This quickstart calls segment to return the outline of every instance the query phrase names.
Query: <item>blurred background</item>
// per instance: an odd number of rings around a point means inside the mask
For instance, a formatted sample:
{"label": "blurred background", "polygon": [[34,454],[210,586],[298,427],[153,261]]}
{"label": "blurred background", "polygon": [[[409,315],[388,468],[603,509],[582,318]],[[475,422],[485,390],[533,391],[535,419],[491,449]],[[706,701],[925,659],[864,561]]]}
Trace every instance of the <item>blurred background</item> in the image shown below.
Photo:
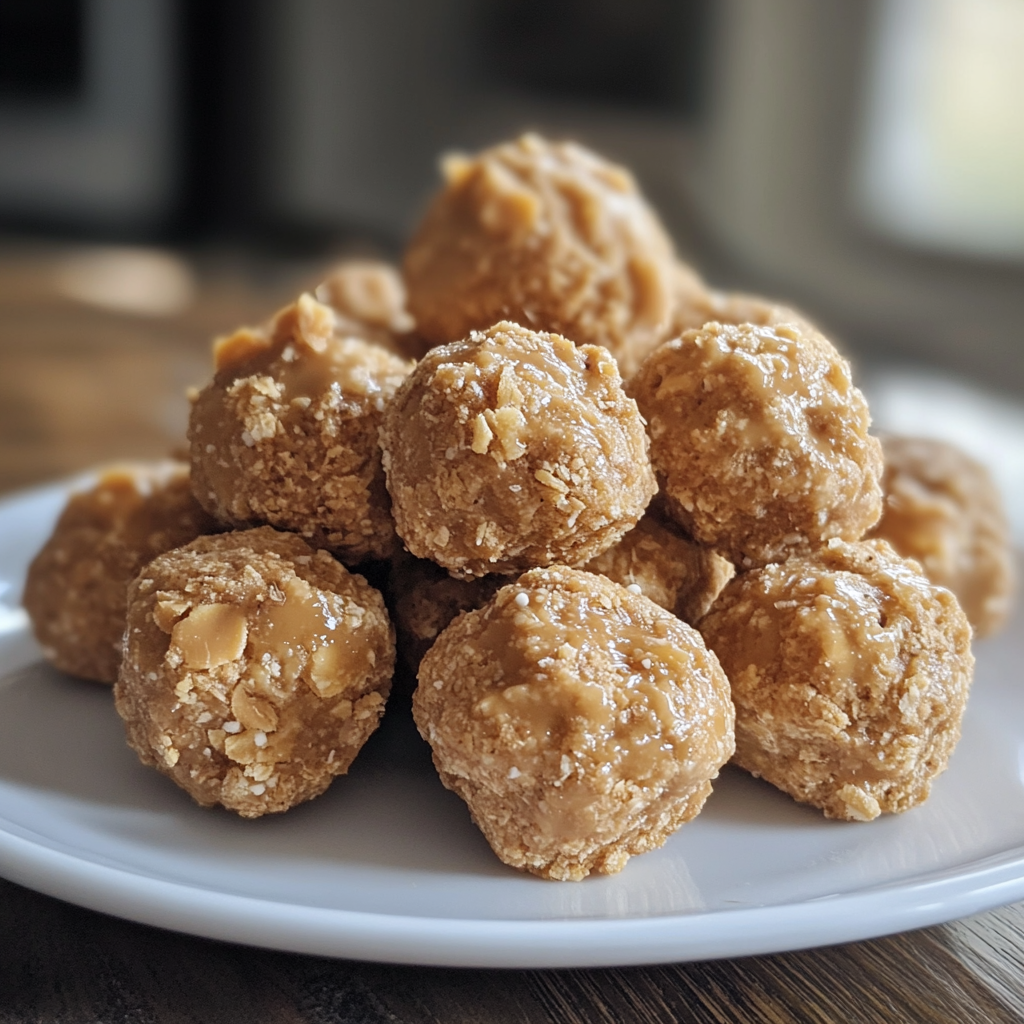
{"label": "blurred background", "polygon": [[481,147],[528,129],[581,141],[632,168],[684,254],[716,286],[759,292],[791,302],[820,322],[854,360],[877,422],[892,429],[950,436],[994,465],[1015,508],[1024,503],[1024,0],[0,0],[0,487],[7,489],[113,457],[161,454],[181,440],[185,419],[184,387],[206,379],[209,336],[266,316],[345,254],[396,257],[435,185],[440,152]]}

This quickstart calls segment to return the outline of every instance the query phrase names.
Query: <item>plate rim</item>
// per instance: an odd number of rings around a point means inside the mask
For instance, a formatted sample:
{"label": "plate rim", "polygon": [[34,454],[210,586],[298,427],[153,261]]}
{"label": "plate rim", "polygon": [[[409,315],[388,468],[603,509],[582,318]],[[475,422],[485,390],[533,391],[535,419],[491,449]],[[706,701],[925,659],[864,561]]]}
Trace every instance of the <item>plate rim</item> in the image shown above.
{"label": "plate rim", "polygon": [[246,896],[169,880],[75,856],[15,834],[0,817],[0,869],[8,880],[70,903],[139,923],[205,938],[295,953],[422,966],[519,969],[612,967],[761,955],[863,940],[946,922],[1024,898],[1024,846],[970,862],[967,866],[842,894],[780,904],[618,919],[534,920],[491,920],[400,915],[309,906]]}

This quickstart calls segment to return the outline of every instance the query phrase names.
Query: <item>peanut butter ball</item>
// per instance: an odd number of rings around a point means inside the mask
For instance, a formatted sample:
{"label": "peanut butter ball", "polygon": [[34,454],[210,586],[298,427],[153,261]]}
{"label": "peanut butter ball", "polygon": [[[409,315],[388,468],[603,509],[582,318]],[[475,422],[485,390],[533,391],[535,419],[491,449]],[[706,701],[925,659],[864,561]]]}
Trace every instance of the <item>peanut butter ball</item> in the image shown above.
{"label": "peanut butter ball", "polygon": [[472,816],[501,861],[546,878],[570,880],[621,870],[630,856],[661,846],[669,835],[700,812],[720,768],[734,751],[733,712],[727,679],[697,632],[652,602],[600,576],[559,566],[531,571],[503,588],[486,607],[460,616],[441,635],[422,661],[413,705],[416,724],[430,746],[443,783],[465,800]]}
{"label": "peanut butter ball", "polygon": [[699,628],[730,679],[736,711],[736,764],[801,801],[822,809],[827,817],[863,821],[912,807],[926,799],[933,779],[944,770],[957,741],[973,672],[970,627],[952,592],[929,583],[914,562],[900,558],[884,540],[847,543],[834,539],[813,556],[801,557],[746,573],[731,581]]}
{"label": "peanut butter ball", "polygon": [[324,547],[349,564],[388,556],[397,546],[377,441],[382,411],[412,366],[385,349],[359,337],[338,333],[335,313],[306,294],[280,312],[266,330],[240,330],[215,345],[216,376],[194,401],[189,428],[194,496],[221,523],[239,529],[263,523],[298,533],[316,547]]}
{"label": "peanut butter ball", "polygon": [[711,550],[687,537],[680,528],[652,505],[637,525],[610,548],[587,563],[583,568],[590,572],[602,575],[624,586],[636,589],[645,596],[692,626],[707,612],[722,589],[735,573],[733,565]]}
{"label": "peanut butter ball", "polygon": [[553,143],[532,134],[472,156],[450,156],[442,164],[446,185],[434,199],[407,250],[403,266],[410,310],[423,337],[433,344],[451,342],[503,319],[564,335],[576,343],[605,345],[621,363],[626,376],[663,337],[672,315],[673,245],[627,171],[572,143]]}
{"label": "peanut butter ball", "polygon": [[45,657],[59,670],[111,685],[117,678],[125,626],[128,586],[142,567],[154,557],[218,529],[215,523],[201,508],[190,493],[188,466],[169,461],[119,465],[104,472],[90,489],[70,496],[51,536],[29,567],[22,599]]}
{"label": "peanut butter ball", "polygon": [[852,383],[848,364],[822,335],[788,323],[767,327],[710,323],[656,349],[627,386],[649,426],[652,458],[670,514],[699,542],[710,546],[742,569],[807,552],[831,538],[858,540],[880,517],[882,459],[880,443],[868,434],[870,420],[866,400]]}
{"label": "peanut butter ball", "polygon": [[647,454],[648,441],[636,405],[623,391],[616,364],[605,348],[574,345],[566,339],[504,322],[461,341],[433,349],[421,361],[385,410],[381,432],[383,457],[397,530],[411,554],[432,559],[460,578],[498,573],[509,574],[554,563],[581,564],[609,546],[636,523],[657,487]]}
{"label": "peanut butter ball", "polygon": [[315,550],[300,538],[264,527],[201,539],[150,562],[130,588],[125,656],[115,690],[115,705],[125,723],[128,742],[142,760],[168,776],[203,806],[221,805],[249,818],[282,811],[322,793],[336,776],[344,773],[380,720],[390,688],[395,656],[394,636],[381,595],[323,550]]}
{"label": "peanut butter ball", "polygon": [[479,608],[488,602],[500,587],[510,582],[508,576],[492,575],[464,580],[454,578],[443,568],[430,560],[415,558],[404,551],[393,557],[389,581],[399,654],[414,674],[423,656],[444,629],[461,613]]}
{"label": "peanut butter ball", "polygon": [[667,337],[674,337],[692,329],[698,329],[711,322],[735,325],[748,323],[763,327],[773,327],[790,323],[806,333],[817,330],[803,314],[784,304],[752,294],[709,289],[688,266],[680,265],[677,270],[673,316]]}
{"label": "peanut butter ball", "polygon": [[883,515],[871,535],[888,540],[900,555],[917,560],[932,583],[952,589],[978,637],[994,634],[1005,622],[1011,607],[1014,585],[1014,566],[1008,524],[999,492],[987,469],[956,447],[940,440],[891,436],[882,438],[885,466],[882,484],[884,495]]}
{"label": "peanut butter ball", "polygon": [[405,285],[397,268],[379,260],[351,259],[337,264],[315,291],[315,299],[333,309],[336,319],[335,333],[357,336],[376,343],[403,357],[409,354],[414,323],[406,307]]}

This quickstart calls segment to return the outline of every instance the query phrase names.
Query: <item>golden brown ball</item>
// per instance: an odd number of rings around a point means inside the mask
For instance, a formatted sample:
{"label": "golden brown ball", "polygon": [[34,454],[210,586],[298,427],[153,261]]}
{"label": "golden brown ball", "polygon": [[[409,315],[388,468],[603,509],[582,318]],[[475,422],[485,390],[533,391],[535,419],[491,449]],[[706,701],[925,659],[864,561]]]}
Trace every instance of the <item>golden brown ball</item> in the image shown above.
{"label": "golden brown ball", "polygon": [[382,412],[413,365],[364,338],[338,333],[334,312],[305,294],[279,313],[266,330],[242,330],[219,341],[215,350],[216,376],[194,401],[189,424],[193,490],[200,503],[222,523],[238,529],[264,523],[300,534],[315,546],[327,548],[348,564],[391,555],[396,541],[377,440]]}
{"label": "golden brown ball", "polygon": [[644,426],[634,402],[624,394],[616,365],[605,348],[575,345],[560,336],[531,331],[512,323],[500,323],[465,340],[430,350],[385,409],[380,438],[397,531],[412,555],[432,559],[459,577],[515,572],[554,563],[581,564],[609,546],[636,523],[656,489]]}
{"label": "golden brown ball", "polygon": [[670,240],[627,171],[572,143],[552,143],[533,134],[468,157],[449,157],[444,164],[445,185],[433,201],[407,249],[403,266],[410,310],[423,337],[431,344],[451,342],[503,320],[563,335],[576,343],[605,345],[621,363],[625,377],[664,336],[671,317],[674,256]]}
{"label": "golden brown ball", "polygon": [[1011,608],[1014,586],[1014,560],[1006,515],[998,489],[986,468],[950,443],[932,439],[890,436],[882,438],[885,461],[883,515],[871,535],[889,541],[898,553],[919,562],[930,581],[953,590],[975,631],[980,638],[997,632],[1005,622]]}
{"label": "golden brown ball", "polygon": [[951,592],[928,582],[914,562],[901,558],[882,540],[847,543],[833,539],[813,556],[795,558],[740,575],[727,586],[699,629],[729,677],[736,710],[736,764],[802,801],[822,809],[827,817],[865,822],[884,812],[901,812],[927,799],[932,781],[944,770],[957,741],[973,672],[970,625]]}
{"label": "golden brown ball", "polygon": [[125,655],[115,690],[115,705],[125,724],[129,744],[144,762],[162,771],[203,806],[221,805],[247,818],[282,811],[322,793],[336,776],[344,773],[380,720],[390,688],[395,656],[394,635],[381,595],[322,549],[316,551],[300,538],[265,527],[202,539],[153,560],[130,589]]}
{"label": "golden brown ball", "polygon": [[614,545],[584,565],[585,570],[602,575],[624,586],[634,588],[690,625],[695,625],[709,609],[722,589],[735,573],[734,566],[709,548],[694,541],[685,534],[681,528],[654,506],[656,499],[640,521]]}
{"label": "golden brown ball", "polygon": [[822,335],[788,324],[766,327],[709,323],[653,351],[627,387],[649,425],[652,458],[669,512],[698,542],[709,545],[742,569],[807,552],[831,538],[858,540],[880,517],[882,458],[879,441],[868,433],[870,421],[866,400],[852,382],[848,364]]}
{"label": "golden brown ball", "polygon": [[376,343],[403,357],[415,354],[409,350],[417,344],[413,336],[414,322],[407,309],[405,287],[398,269],[385,261],[367,259],[348,259],[334,266],[315,290],[314,295],[318,301],[332,308],[336,317],[336,333],[357,336]]}
{"label": "golden brown ball", "polygon": [[701,810],[719,770],[734,750],[733,713],[727,680],[697,632],[652,602],[600,576],[560,566],[530,571],[500,591],[486,607],[460,616],[443,632],[421,663],[413,713],[445,785],[460,795],[497,855],[506,863],[550,879],[579,880],[591,872],[612,873],[621,870],[630,856],[661,846],[672,833]]}
{"label": "golden brown ball", "polygon": [[52,534],[29,567],[23,601],[46,658],[60,670],[81,677],[112,684],[117,678],[125,626],[128,586],[140,569],[154,557],[219,528],[192,497],[187,464],[171,462],[126,464],[105,471],[91,488],[70,496]]}

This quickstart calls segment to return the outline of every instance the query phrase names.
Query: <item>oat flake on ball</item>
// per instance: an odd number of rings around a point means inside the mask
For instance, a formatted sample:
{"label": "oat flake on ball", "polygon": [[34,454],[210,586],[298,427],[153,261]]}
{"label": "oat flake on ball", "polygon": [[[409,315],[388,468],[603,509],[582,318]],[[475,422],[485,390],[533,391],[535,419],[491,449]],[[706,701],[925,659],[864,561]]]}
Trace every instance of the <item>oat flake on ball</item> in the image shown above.
{"label": "oat flake on ball", "polygon": [[712,547],[742,570],[809,551],[831,538],[858,540],[881,513],[882,456],[879,441],[868,434],[870,419],[866,400],[851,380],[849,366],[826,339],[813,330],[786,323],[773,326],[727,325],[711,322],[655,349],[626,387],[648,423],[652,457],[669,513],[698,541]]}
{"label": "oat flake on ball", "polygon": [[607,350],[596,346],[576,346],[560,336],[535,332],[511,323],[500,323],[465,340],[430,350],[385,410],[381,432],[383,459],[397,530],[411,554],[432,559],[459,577],[507,574],[554,563],[581,564],[609,546],[637,522],[656,489],[643,422],[632,399],[623,392],[618,370]]}
{"label": "oat flake on ball", "polygon": [[336,775],[343,774],[379,722],[390,689],[395,657],[394,634],[381,595],[359,575],[351,574],[325,550],[315,550],[298,537],[263,528],[205,538],[155,559],[130,588],[124,662],[115,689],[115,705],[125,724],[129,744],[144,762],[166,774],[203,806],[222,805],[246,818],[283,811],[324,791]]}
{"label": "oat flake on ball", "polygon": [[506,863],[551,879],[577,880],[591,874],[621,871],[629,857],[661,846],[674,831],[698,814],[711,791],[711,783],[734,750],[734,715],[725,674],[696,631],[646,598],[597,575],[560,566],[527,572],[481,609],[461,615],[441,635],[421,662],[413,712],[420,732],[432,747],[434,762],[445,785],[462,797],[496,854]]}

